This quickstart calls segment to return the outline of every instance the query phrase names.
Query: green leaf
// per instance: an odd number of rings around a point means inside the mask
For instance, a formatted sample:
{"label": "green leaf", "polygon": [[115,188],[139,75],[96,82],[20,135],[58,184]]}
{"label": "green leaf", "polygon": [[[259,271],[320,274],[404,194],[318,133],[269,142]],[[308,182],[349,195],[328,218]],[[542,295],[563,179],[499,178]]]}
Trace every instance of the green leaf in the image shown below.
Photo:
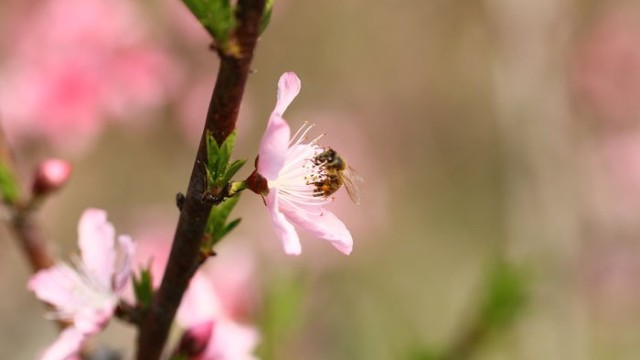
{"label": "green leaf", "polygon": [[278,355],[278,350],[300,326],[303,314],[302,309],[307,291],[306,280],[304,276],[299,273],[292,275],[282,275],[272,281],[265,290],[264,303],[262,307],[260,323],[262,332],[264,339],[261,343],[258,349],[258,356],[262,359],[267,359],[271,360],[280,359]]}
{"label": "green leaf", "polygon": [[136,277],[134,273],[132,276],[132,281],[137,302],[138,306],[143,310],[148,309],[151,305],[153,298],[153,293],[154,295],[152,276],[149,265],[147,268],[141,270],[139,277]]}
{"label": "green leaf", "polygon": [[239,171],[246,162],[246,160],[236,160],[229,164],[225,172],[224,177],[224,182],[226,183],[230,181],[231,181],[232,177]]}
{"label": "green leaf", "polygon": [[228,234],[229,233],[241,222],[241,218],[236,218],[230,222],[225,225],[218,233],[216,237],[217,237],[218,241]]}
{"label": "green leaf", "polygon": [[529,280],[523,270],[505,262],[499,262],[491,271],[488,283],[488,292],[480,313],[482,321],[488,326],[495,330],[501,329],[513,323],[517,316],[521,313],[529,298]]}
{"label": "green leaf", "polygon": [[235,12],[229,0],[182,0],[186,5],[215,40],[220,47],[225,48],[230,34],[235,28],[236,24]]}
{"label": "green leaf", "polygon": [[263,14],[260,23],[259,29],[259,33],[262,34],[266,29],[269,24],[271,19],[272,11],[275,0],[267,0],[265,4],[265,6]]}
{"label": "green leaf", "polygon": [[204,246],[209,249],[218,242],[239,224],[241,219],[236,219],[227,224],[227,220],[231,212],[239,200],[240,194],[236,194],[238,195],[228,198],[220,204],[213,207],[209,216],[205,232],[208,238],[208,242]]}
{"label": "green leaf", "polygon": [[210,131],[207,131],[206,138],[207,153],[208,157],[207,160],[207,169],[214,173],[215,173],[214,169],[217,169],[216,164],[219,157],[220,149],[217,143],[213,137]]}
{"label": "green leaf", "polygon": [[220,179],[222,183],[228,182],[224,180],[227,167],[231,157],[235,143],[236,135],[235,131],[228,136],[220,147],[219,156],[217,167],[218,179]]}
{"label": "green leaf", "polygon": [[20,195],[20,188],[18,182],[14,173],[4,164],[0,163],[0,195],[3,201],[7,203],[11,204],[15,203],[18,199]]}

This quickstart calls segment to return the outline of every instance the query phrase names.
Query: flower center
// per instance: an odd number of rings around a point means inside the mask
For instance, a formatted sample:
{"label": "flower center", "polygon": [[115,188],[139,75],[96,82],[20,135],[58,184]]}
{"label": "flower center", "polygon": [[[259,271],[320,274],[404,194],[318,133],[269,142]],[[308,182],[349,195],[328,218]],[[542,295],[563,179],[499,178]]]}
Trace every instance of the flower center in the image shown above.
{"label": "flower center", "polygon": [[322,135],[308,142],[307,135],[314,125],[305,123],[292,138],[286,155],[284,165],[280,171],[278,178],[268,182],[269,188],[277,191],[280,199],[295,207],[300,206],[321,206],[333,200],[323,188],[324,185],[333,182],[332,174],[328,172],[324,162],[318,161],[317,158],[325,149],[317,144]]}

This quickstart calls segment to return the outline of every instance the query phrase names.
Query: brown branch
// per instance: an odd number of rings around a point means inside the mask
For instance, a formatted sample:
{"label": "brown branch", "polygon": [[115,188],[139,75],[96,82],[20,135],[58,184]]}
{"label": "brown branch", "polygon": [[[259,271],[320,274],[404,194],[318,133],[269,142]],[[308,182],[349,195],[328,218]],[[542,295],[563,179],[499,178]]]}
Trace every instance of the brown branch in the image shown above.
{"label": "brown branch", "polygon": [[12,217],[12,227],[15,234],[18,239],[24,253],[28,259],[34,273],[40,270],[48,268],[54,265],[55,261],[46,239],[42,233],[41,229],[35,218],[35,213],[29,208],[16,209]]}
{"label": "brown branch", "polygon": [[199,264],[200,247],[208,217],[214,203],[202,200],[206,190],[205,177],[205,165],[207,161],[205,134],[209,130],[220,145],[234,129],[259,32],[259,25],[266,0],[239,0],[236,16],[239,25],[230,38],[239,47],[239,54],[226,54],[220,51],[220,65],[207,116],[186,194],[182,206],[169,260],[159,289],[149,310],[143,318],[138,339],[137,360],[154,360],[159,359],[167,339],[170,327],[187,286]]}

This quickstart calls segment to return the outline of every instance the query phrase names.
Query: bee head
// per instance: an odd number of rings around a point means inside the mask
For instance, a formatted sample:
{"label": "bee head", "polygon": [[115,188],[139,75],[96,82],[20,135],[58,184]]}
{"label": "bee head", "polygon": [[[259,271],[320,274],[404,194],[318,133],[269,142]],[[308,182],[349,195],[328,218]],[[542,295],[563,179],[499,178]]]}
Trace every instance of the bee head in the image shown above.
{"label": "bee head", "polygon": [[330,148],[326,148],[323,152],[319,154],[315,157],[314,162],[318,165],[324,164],[326,168],[336,170],[345,170],[346,165],[343,159],[338,155],[336,151]]}
{"label": "bee head", "polygon": [[333,149],[329,148],[326,148],[323,152],[317,155],[316,158],[317,162],[329,164],[334,162],[336,158],[336,153]]}

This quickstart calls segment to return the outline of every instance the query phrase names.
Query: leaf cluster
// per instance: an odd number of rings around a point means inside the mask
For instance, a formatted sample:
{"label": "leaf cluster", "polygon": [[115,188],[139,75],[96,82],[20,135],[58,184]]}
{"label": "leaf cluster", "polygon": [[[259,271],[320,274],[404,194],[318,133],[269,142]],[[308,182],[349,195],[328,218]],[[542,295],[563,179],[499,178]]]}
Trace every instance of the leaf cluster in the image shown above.
{"label": "leaf cluster", "polygon": [[208,192],[213,196],[223,200],[214,206],[211,210],[205,230],[205,241],[203,241],[202,250],[203,254],[209,255],[212,254],[212,247],[239,224],[240,218],[227,222],[231,212],[236,205],[239,199],[239,192],[245,188],[244,182],[231,182],[232,178],[240,169],[245,164],[246,160],[237,160],[231,161],[231,156],[235,143],[236,135],[235,131],[229,135],[220,146],[209,131],[206,137],[207,153],[208,157],[206,167],[207,184]]}
{"label": "leaf cluster", "polygon": [[209,131],[207,133],[206,139],[207,153],[206,175],[207,179],[207,191],[216,196],[228,186],[232,178],[245,163],[245,160],[239,160],[229,161],[235,144],[236,135],[235,131],[229,135],[222,145],[218,145],[216,141]]}
{"label": "leaf cluster", "polygon": [[[230,0],[182,0],[185,4],[209,33],[213,38],[218,48],[225,52],[230,52],[234,45],[230,40],[233,33],[238,25],[236,17],[237,5],[233,4]],[[269,23],[271,16],[274,0],[267,0],[260,24],[260,34],[264,31]]]}

